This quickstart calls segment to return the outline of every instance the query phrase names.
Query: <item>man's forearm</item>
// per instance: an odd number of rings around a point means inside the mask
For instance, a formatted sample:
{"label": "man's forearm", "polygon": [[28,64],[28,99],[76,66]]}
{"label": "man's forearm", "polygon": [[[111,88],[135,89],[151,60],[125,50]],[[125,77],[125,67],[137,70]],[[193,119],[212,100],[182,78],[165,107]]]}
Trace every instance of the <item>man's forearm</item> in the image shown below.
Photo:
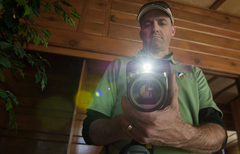
{"label": "man's forearm", "polygon": [[122,115],[121,115],[111,119],[98,119],[92,122],[91,126],[90,124],[89,134],[91,139],[94,144],[99,145],[106,145],[112,143],[121,139],[125,137],[125,134],[122,128]]}
{"label": "man's forearm", "polygon": [[189,133],[193,133],[191,134],[192,136],[188,143],[187,141],[181,148],[186,150],[198,153],[212,153],[217,151],[220,150],[221,147],[226,138],[226,134],[225,131],[220,125],[212,123],[208,123],[197,127],[195,127],[189,126],[193,128],[188,129],[190,130],[185,130]]}

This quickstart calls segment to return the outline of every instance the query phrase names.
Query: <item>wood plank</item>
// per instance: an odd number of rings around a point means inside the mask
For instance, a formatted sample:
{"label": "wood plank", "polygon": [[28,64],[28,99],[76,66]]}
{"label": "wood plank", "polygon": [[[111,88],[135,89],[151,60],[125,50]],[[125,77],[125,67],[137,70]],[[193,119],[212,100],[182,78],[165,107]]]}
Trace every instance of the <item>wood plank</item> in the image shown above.
{"label": "wood plank", "polygon": [[139,31],[140,33],[140,29],[138,28],[130,27],[114,24],[110,24],[109,29],[109,35],[107,35],[111,38],[115,38],[128,40],[133,41],[137,41],[141,42],[140,36]]}
{"label": "wood plank", "polygon": [[220,21],[227,24],[231,25],[231,23],[238,24],[240,24],[240,22],[239,17],[235,17],[231,15],[225,13],[217,12],[213,10],[206,9],[195,6],[183,4],[175,2],[170,1],[172,0],[167,0],[169,1],[167,2],[170,6],[173,11],[173,14],[174,16],[178,14],[173,10],[178,10],[186,12],[188,12],[188,14],[194,14],[203,16],[212,18],[215,21]]}
{"label": "wood plank", "polygon": [[34,115],[25,114],[17,114],[16,117],[17,126],[19,130],[30,131],[43,132],[48,133],[68,135],[70,133],[71,121],[73,120],[69,119],[66,119],[51,117],[38,116]]}
{"label": "wood plank", "polygon": [[[239,41],[226,38],[222,38],[218,36],[211,35],[193,31],[189,31],[184,29],[177,29],[176,35],[171,41],[170,45],[173,46],[184,49],[191,50],[194,52],[201,52],[205,54],[220,56],[228,58],[236,59],[240,59],[240,53],[238,52],[238,48],[240,48]],[[128,40],[137,41],[141,41],[139,35],[139,29],[132,27],[125,26],[116,24],[110,24],[109,35],[109,37]],[[236,49],[227,48],[225,47],[229,47],[223,42],[231,42],[231,44],[236,44],[232,46]]]}
{"label": "wood plank", "polygon": [[69,100],[64,98],[64,96],[54,96],[38,98],[34,97],[35,96],[30,97],[18,96],[17,98],[19,102],[19,107],[28,107],[38,109],[49,110],[53,110],[67,112],[73,112],[73,108],[74,104],[73,100]]}
{"label": "wood plank", "polygon": [[46,141],[41,141],[26,139],[20,139],[12,137],[13,138],[7,137],[9,138],[1,137],[1,145],[0,143],[1,154],[18,154],[20,151],[20,153],[29,154],[40,154],[38,153],[51,154],[55,153],[57,154],[66,153],[67,147],[67,143],[56,142]]}
{"label": "wood plank", "polygon": [[102,146],[85,145],[77,144],[73,144],[71,151],[72,154],[80,153],[83,154],[95,154],[100,153],[100,152],[102,148]]}
{"label": "wood plank", "polygon": [[[219,48],[227,50],[232,50],[240,59],[240,55],[238,51],[239,49],[240,51],[240,40],[234,40],[222,37],[216,36],[209,34],[205,34],[201,32],[195,31],[193,31],[179,27],[178,26],[174,39],[185,41],[189,43],[200,44],[198,45],[205,46],[210,46],[214,48]],[[139,28],[135,28],[121,25],[114,24],[110,24],[109,33],[109,37],[117,38],[135,41],[141,41],[140,39],[139,32]],[[173,44],[172,42],[171,45]],[[202,49],[197,49],[200,50]]]}
{"label": "wood plank", "polygon": [[75,19],[74,17],[75,25],[76,25],[75,27],[69,24],[71,23],[67,22],[69,23],[65,23],[61,16],[59,16],[56,14],[47,14],[47,15],[44,13],[40,13],[41,17],[40,19],[38,18],[34,18],[34,19],[38,24],[40,26],[46,28],[50,27],[53,28],[66,30],[71,31],[75,31],[77,30],[77,26],[79,22],[79,19]]}
{"label": "wood plank", "polygon": [[[197,31],[206,34],[215,35],[219,37],[230,38],[228,39],[239,40],[240,38],[240,33],[224,29],[219,28],[217,27],[211,26],[204,24],[195,23],[191,21],[184,20],[179,18],[175,18],[175,26],[186,29],[192,31]],[[136,20],[136,16],[124,13],[113,11],[111,11],[111,23],[114,23],[122,25],[137,27],[139,27],[139,23]]]}
{"label": "wood plank", "polygon": [[84,137],[74,136],[72,140],[73,144],[86,144],[83,138]]}
{"label": "wood plank", "polygon": [[[189,52],[185,50],[176,48],[174,47],[170,47],[170,52],[171,50],[174,54],[174,59],[182,63],[186,64],[190,64],[195,65],[203,69],[211,70],[221,72],[236,74],[240,74],[240,72],[236,71],[240,65],[239,61],[237,60],[231,60],[231,62],[229,61],[230,62],[224,61],[227,59],[223,58],[209,55],[206,55],[198,53],[193,52]],[[214,62],[213,60],[214,58]]]}
{"label": "wood plank", "polygon": [[107,5],[107,9],[105,17],[104,25],[103,36],[106,37],[108,36],[108,31],[109,27],[110,17],[109,19],[111,11],[112,3],[113,0],[108,0]]}
{"label": "wood plank", "polygon": [[83,32],[86,33],[96,35],[102,36],[103,35],[104,25],[105,24],[92,22],[88,21],[85,21],[83,29]]}
{"label": "wood plank", "polygon": [[[117,56],[132,56],[136,54],[141,48],[142,44],[135,42],[116,39],[96,36],[80,33],[77,35],[73,33],[54,29],[50,29],[52,30],[52,38],[48,41],[52,45],[63,47],[69,47],[68,42],[71,40],[75,40],[77,43],[75,47],[82,50],[89,50],[92,52],[77,53],[81,51],[76,50],[66,49],[61,48],[59,49],[55,48],[59,51],[50,50],[50,46],[48,49],[37,47],[37,48],[29,46],[32,50],[48,51],[68,55],[73,55],[81,57],[89,57],[87,58],[93,57],[96,59],[100,59],[104,60],[104,57],[97,57],[90,53],[95,52],[114,55]],[[175,52],[175,60],[182,62],[186,64],[193,64],[198,66],[203,69],[208,69],[214,71],[236,74],[240,74],[239,68],[240,64],[239,60],[234,60],[226,58],[209,55],[202,54],[195,52],[189,51],[185,49],[179,49],[175,47],[171,46],[169,50]],[[106,46],[102,45],[104,44],[109,44]],[[124,47],[124,50],[121,48]]]}
{"label": "wood plank", "polygon": [[98,23],[104,24],[105,20],[106,12],[101,11],[92,9],[87,9],[86,16],[86,20],[89,21],[95,22]]}
{"label": "wood plank", "polygon": [[215,10],[216,10],[227,0],[217,0],[210,8],[210,9]]}
{"label": "wood plank", "polygon": [[4,130],[2,134],[3,137],[5,138],[9,138],[26,139],[31,140],[46,141],[57,142],[68,143],[69,137],[69,135],[61,134],[57,134],[47,133],[31,131],[26,131],[18,129],[16,133],[16,130]]}
{"label": "wood plank", "polygon": [[[71,124],[71,128],[69,140],[68,149],[67,154],[70,154],[71,152],[72,145],[74,132],[75,132],[75,127],[76,127],[80,128],[78,126],[80,125],[76,124],[76,120],[79,120],[77,119],[77,115],[78,107],[76,102],[75,104],[73,118],[71,119],[73,119]],[[86,79],[87,77],[87,71],[86,60],[84,60],[83,63],[81,71],[80,81],[78,87],[78,91],[80,91],[82,87],[82,85]]]}
{"label": "wood plank", "polygon": [[[65,111],[64,110],[48,109],[40,109],[36,107],[35,108],[23,107],[19,106],[16,108],[14,108],[14,113],[18,115],[21,114],[26,114],[39,116],[50,117],[57,118],[68,119],[72,120],[72,118],[73,112]],[[70,110],[72,111],[72,109]]]}
{"label": "wood plank", "polygon": [[83,121],[77,120],[75,120],[75,124],[74,128],[73,135],[82,136],[82,133]]}
{"label": "wood plank", "polygon": [[108,2],[105,0],[89,0],[88,8],[89,8],[97,10],[106,11],[108,7]]}
{"label": "wood plank", "polygon": [[110,22],[113,23],[129,26],[130,26],[134,27],[139,28],[140,26],[139,22],[136,20],[136,16],[130,14],[119,12],[117,12],[113,10],[111,12],[111,18]]}
{"label": "wood plank", "polygon": [[[235,32],[240,32],[239,28],[238,28],[240,23],[240,19],[226,14],[218,13],[214,12],[214,11],[201,8],[192,6],[190,6],[179,3],[168,1],[168,3],[170,6],[172,10],[174,16],[177,21],[177,19],[186,20],[192,22],[196,24],[202,24],[225,29],[232,30],[237,31]],[[119,1],[113,1],[112,11],[113,10],[117,12],[127,13],[132,15],[137,16],[138,12],[142,5],[140,5],[132,3],[127,2],[127,0],[123,0]],[[141,1],[137,3],[145,4],[144,3],[149,1]]]}
{"label": "wood plank", "polygon": [[[126,40],[112,39],[110,38],[97,36],[83,33],[76,33],[68,31],[64,31],[56,29],[48,29],[52,32],[52,37],[48,39],[49,43],[49,44],[48,48],[42,49],[44,48],[40,48],[41,46],[34,47],[29,44],[29,49],[34,50],[47,51],[53,53],[62,53],[66,52],[67,48],[64,52],[60,51],[56,52],[50,50],[51,45],[76,49],[81,49],[81,50],[94,52],[108,54],[118,56],[131,56],[137,54],[137,53],[142,47],[142,43],[137,42],[125,41]],[[66,54],[64,55],[77,55],[78,50],[75,50],[75,52]],[[71,46],[69,43],[72,41],[76,42],[75,46]],[[95,59],[100,59],[104,60],[105,58],[104,57],[100,57],[96,58],[97,57],[91,56]],[[79,57],[86,57],[87,59],[88,53],[85,54],[82,54],[82,56],[76,56]],[[124,50],[121,48],[125,46]],[[62,47],[61,50],[65,50]],[[107,57],[106,60],[108,60]]]}
{"label": "wood plank", "polygon": [[76,115],[76,120],[78,120],[82,121],[88,116],[85,114],[79,113],[77,114]]}
{"label": "wood plank", "polygon": [[201,33],[201,32],[190,31],[185,29],[178,28],[176,33],[174,37],[194,42],[201,44],[202,43],[208,45],[217,46],[215,47],[230,49],[237,50],[236,52],[240,50],[240,40],[234,40],[226,38],[210,35]]}

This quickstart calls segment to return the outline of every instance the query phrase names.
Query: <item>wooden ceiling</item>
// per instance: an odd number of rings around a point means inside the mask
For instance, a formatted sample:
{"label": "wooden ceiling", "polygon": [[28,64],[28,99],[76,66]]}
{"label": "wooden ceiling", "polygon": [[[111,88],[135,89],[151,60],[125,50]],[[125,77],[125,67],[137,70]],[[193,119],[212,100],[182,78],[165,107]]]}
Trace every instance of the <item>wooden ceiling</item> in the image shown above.
{"label": "wooden ceiling", "polygon": [[190,5],[196,6],[207,9],[216,10],[218,12],[226,13],[233,16],[236,16],[240,17],[240,1],[238,0],[172,0],[170,1],[178,2]]}

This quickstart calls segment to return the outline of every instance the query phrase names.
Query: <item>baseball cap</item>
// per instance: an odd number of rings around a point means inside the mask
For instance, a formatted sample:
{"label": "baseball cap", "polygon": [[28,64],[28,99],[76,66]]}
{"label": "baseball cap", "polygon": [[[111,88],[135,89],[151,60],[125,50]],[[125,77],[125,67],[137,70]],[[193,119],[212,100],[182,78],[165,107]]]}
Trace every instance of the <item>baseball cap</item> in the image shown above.
{"label": "baseball cap", "polygon": [[172,14],[171,8],[170,7],[166,2],[162,1],[154,1],[156,2],[151,2],[146,4],[142,6],[139,12],[137,17],[137,21],[141,22],[140,21],[141,19],[145,13],[151,10],[155,9],[159,9],[165,12],[170,18],[172,25],[174,25],[174,18]]}

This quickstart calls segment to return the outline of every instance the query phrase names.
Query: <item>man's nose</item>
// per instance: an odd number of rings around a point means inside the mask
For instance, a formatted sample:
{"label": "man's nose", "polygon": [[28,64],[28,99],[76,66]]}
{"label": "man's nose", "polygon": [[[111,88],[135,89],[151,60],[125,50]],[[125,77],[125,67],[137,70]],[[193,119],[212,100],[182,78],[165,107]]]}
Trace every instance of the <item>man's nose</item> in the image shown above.
{"label": "man's nose", "polygon": [[153,24],[153,32],[159,32],[160,30],[160,28],[157,22],[155,21]]}

